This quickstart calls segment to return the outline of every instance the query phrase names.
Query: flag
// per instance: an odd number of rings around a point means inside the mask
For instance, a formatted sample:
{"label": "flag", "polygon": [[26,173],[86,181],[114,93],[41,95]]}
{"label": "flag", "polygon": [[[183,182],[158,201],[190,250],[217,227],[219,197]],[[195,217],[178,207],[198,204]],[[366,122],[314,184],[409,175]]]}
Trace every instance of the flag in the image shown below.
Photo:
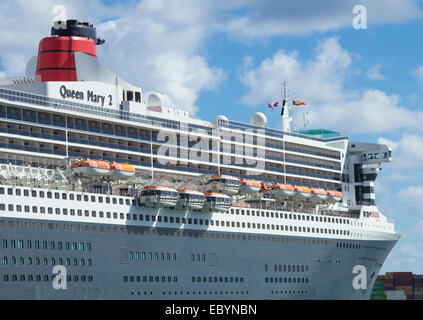
{"label": "flag", "polygon": [[293,105],[297,106],[302,105],[306,105],[306,103],[301,101],[298,101],[294,100],[293,103]]}
{"label": "flag", "polygon": [[277,102],[276,101],[273,105],[269,103],[268,105],[268,109],[269,108],[273,110],[273,108],[275,108],[279,107],[279,103]]}

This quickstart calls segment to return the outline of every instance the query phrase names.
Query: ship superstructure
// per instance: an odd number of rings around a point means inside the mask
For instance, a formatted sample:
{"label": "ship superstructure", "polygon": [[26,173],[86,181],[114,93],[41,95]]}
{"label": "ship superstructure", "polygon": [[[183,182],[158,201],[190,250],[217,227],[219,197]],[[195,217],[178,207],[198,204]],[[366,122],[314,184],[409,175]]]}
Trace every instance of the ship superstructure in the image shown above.
{"label": "ship superstructure", "polygon": [[[185,111],[165,106],[159,93],[151,93],[145,100],[141,89],[126,82],[98,62],[95,48],[105,41],[98,38],[92,24],[70,20],[54,23],[51,35],[40,42],[38,56],[29,60],[26,78],[0,80],[0,229],[2,240],[1,298],[178,299],[368,299],[378,272],[400,235],[375,205],[374,182],[383,162],[391,162],[391,148],[383,145],[353,142],[335,132],[322,130],[290,132],[288,109],[281,119],[282,131],[268,128],[266,117],[260,113],[253,114],[250,125],[218,116],[212,123],[198,119]],[[56,290],[52,285],[52,268],[57,265],[66,266],[67,290]],[[358,264],[366,268],[366,289],[353,288],[354,268]]]}

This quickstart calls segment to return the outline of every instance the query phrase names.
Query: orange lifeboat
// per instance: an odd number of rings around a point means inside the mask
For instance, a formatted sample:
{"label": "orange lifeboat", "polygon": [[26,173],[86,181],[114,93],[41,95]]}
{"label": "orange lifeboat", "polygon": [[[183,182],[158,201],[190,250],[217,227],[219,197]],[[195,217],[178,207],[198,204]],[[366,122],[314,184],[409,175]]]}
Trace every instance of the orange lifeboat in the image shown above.
{"label": "orange lifeboat", "polygon": [[135,174],[135,170],[133,166],[129,164],[124,164],[115,162],[111,162],[110,164],[110,168],[111,172],[110,177],[115,180],[125,180],[130,178],[134,176]]}
{"label": "orange lifeboat", "polygon": [[274,183],[268,193],[275,196],[284,197],[290,197],[294,196],[294,188],[292,185],[288,184]]}
{"label": "orange lifeboat", "polygon": [[327,198],[327,194],[326,190],[325,190],[321,188],[311,188],[312,198],[312,200],[319,202],[321,201],[325,201]]}
{"label": "orange lifeboat", "polygon": [[249,194],[256,193],[260,192],[262,184],[260,181],[245,179],[241,179],[240,182],[240,186],[239,193],[242,194]]}
{"label": "orange lifeboat", "polygon": [[83,175],[86,176],[106,176],[111,173],[110,172],[110,167],[108,163],[108,162],[100,160],[80,159],[72,164],[72,170],[77,174]]}
{"label": "orange lifeboat", "polygon": [[272,187],[267,185],[263,182],[261,182],[261,186],[260,193],[267,193],[270,189],[271,191]]}
{"label": "orange lifeboat", "polygon": [[328,201],[332,203],[334,203],[338,202],[342,200],[342,193],[338,191],[330,190],[325,191],[327,192]]}
{"label": "orange lifeboat", "polygon": [[302,199],[308,199],[312,197],[311,189],[309,187],[303,186],[294,186],[295,196],[296,197]]}

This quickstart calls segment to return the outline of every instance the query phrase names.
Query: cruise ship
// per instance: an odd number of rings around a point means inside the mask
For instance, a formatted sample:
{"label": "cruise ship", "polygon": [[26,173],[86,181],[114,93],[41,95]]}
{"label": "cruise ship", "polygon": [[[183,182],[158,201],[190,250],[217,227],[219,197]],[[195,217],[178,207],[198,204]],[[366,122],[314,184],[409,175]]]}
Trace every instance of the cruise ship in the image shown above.
{"label": "cruise ship", "polygon": [[0,79],[0,299],[141,299],[168,300],[361,299],[369,299],[377,276],[385,260],[401,235],[376,206],[374,184],[382,164],[391,161],[391,147],[384,145],[350,141],[336,131],[322,130],[291,131],[290,107],[285,98],[280,130],[268,128],[266,117],[261,113],[252,114],[250,123],[237,122],[219,114],[212,122],[199,119],[182,110],[165,105],[159,92],[144,96],[142,89],[123,80],[98,61],[96,48],[104,43],[91,23],[69,20],[54,22],[50,35],[40,41],[38,54],[28,61],[25,77]]}

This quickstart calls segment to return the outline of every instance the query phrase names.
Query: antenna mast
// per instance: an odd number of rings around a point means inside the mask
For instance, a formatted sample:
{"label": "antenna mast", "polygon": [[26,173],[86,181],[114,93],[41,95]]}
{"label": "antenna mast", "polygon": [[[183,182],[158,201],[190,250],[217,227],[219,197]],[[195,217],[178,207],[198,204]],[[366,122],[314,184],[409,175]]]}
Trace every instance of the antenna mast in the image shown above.
{"label": "antenna mast", "polygon": [[287,85],[287,81],[284,81],[283,88],[283,100],[281,112],[280,129],[284,132],[291,132],[291,124],[292,118],[289,113],[290,109],[291,108],[289,103],[288,102]]}

